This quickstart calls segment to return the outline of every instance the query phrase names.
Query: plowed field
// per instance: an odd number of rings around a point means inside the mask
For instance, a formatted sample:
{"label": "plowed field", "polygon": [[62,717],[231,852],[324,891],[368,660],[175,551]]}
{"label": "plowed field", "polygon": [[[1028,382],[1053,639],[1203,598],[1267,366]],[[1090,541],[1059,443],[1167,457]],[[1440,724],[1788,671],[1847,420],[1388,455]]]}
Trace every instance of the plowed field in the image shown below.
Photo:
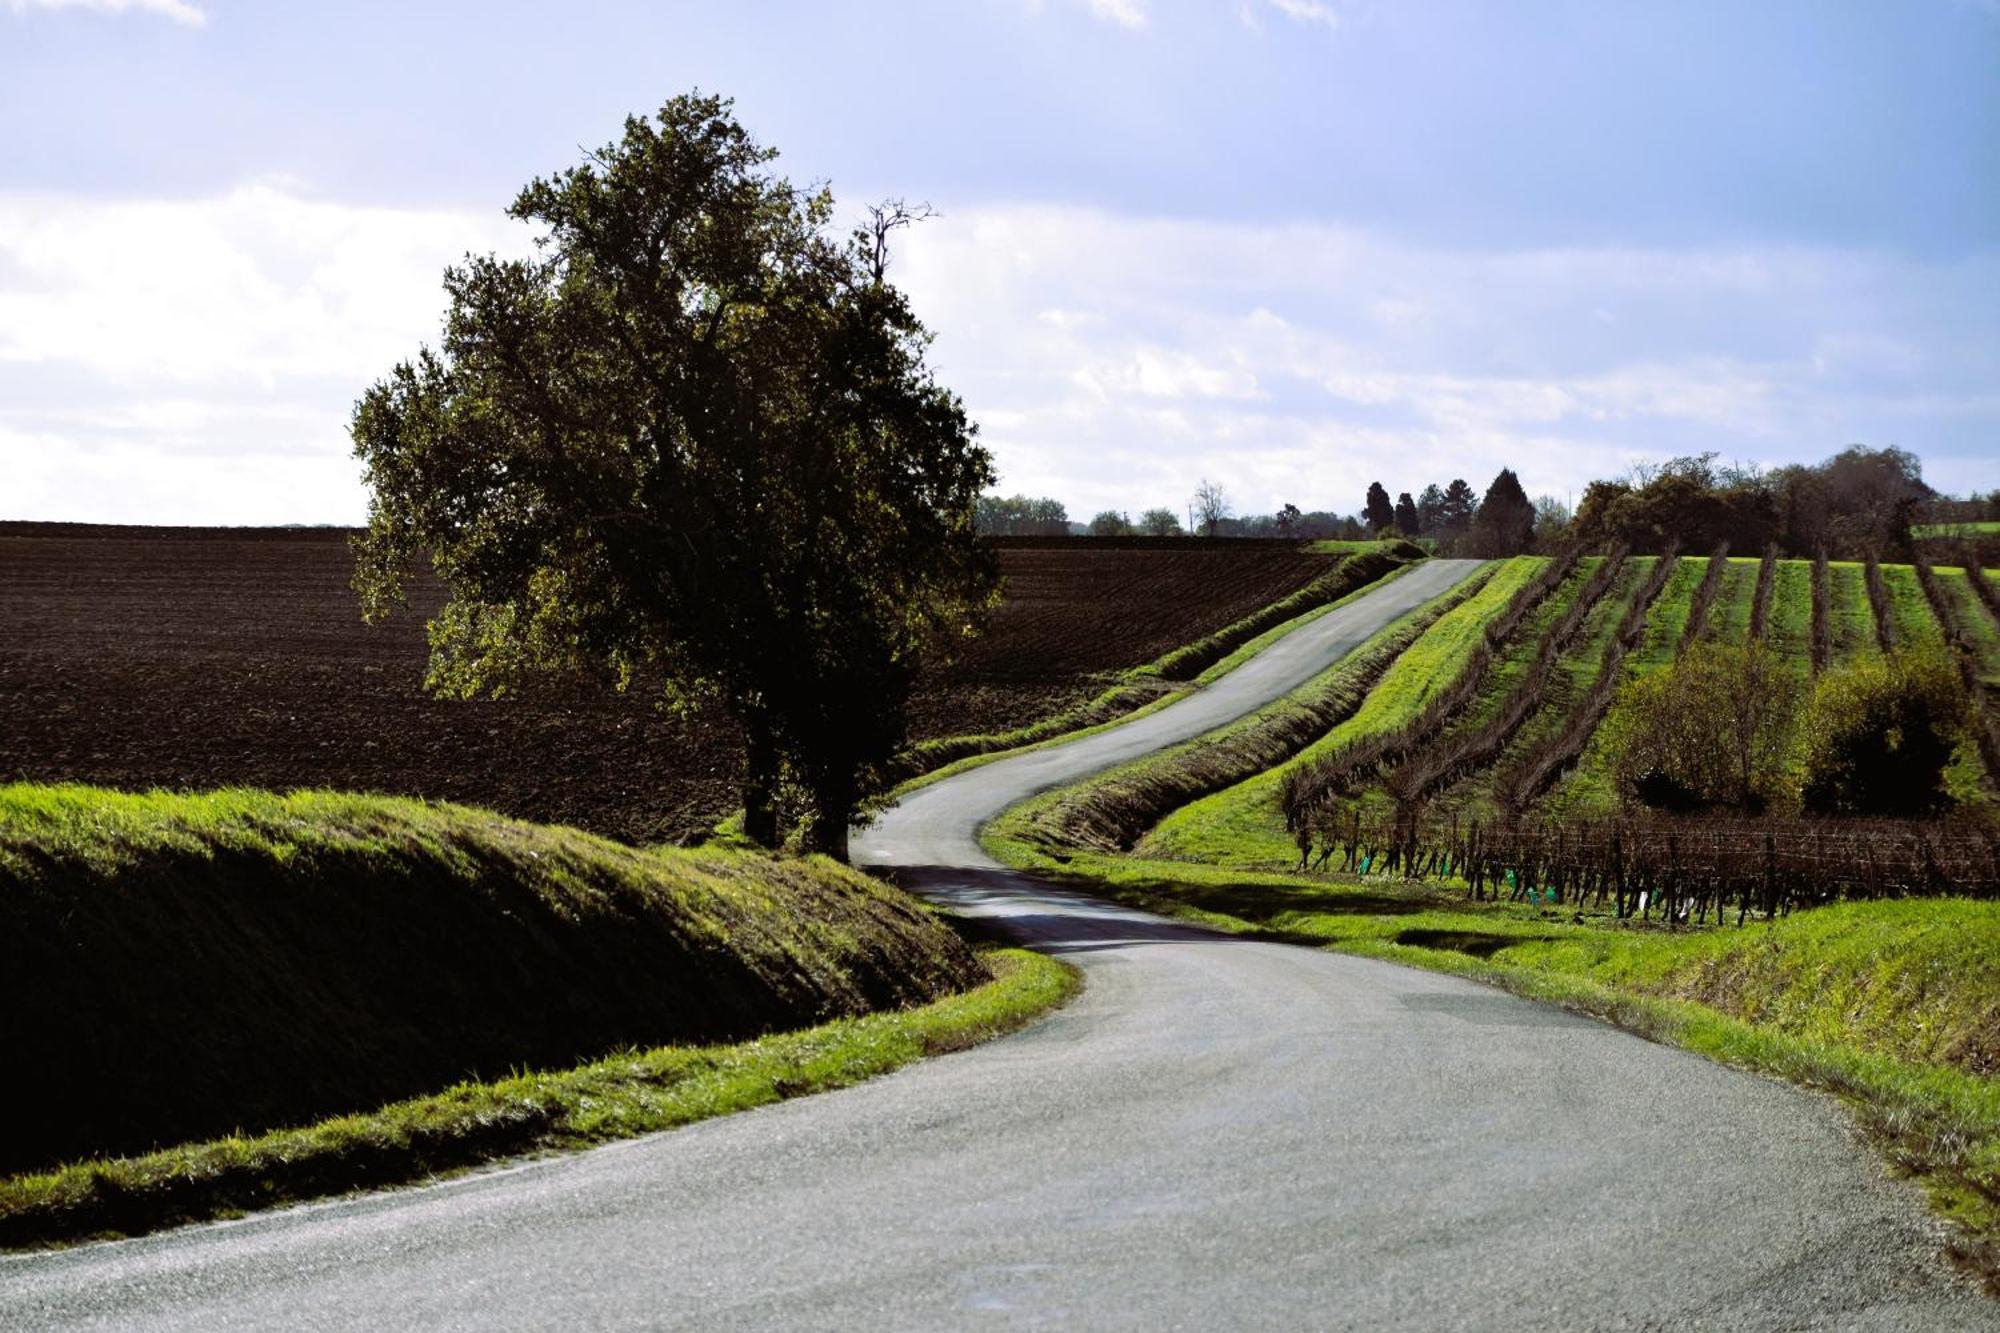
{"label": "plowed field", "polygon": [[[642,699],[582,685],[544,688],[525,698],[468,703],[431,700],[423,692],[424,616],[440,599],[436,586],[418,587],[411,612],[376,627],[362,625],[348,582],[351,562],[345,531],[91,528],[0,523],[0,780],[80,780],[118,787],[325,786],[468,801],[531,819],[571,823],[632,842],[681,839],[701,832],[732,807],[739,738],[724,715],[679,720]],[[1106,674],[1144,662],[1288,593],[1328,566],[1331,559],[1273,547],[1100,548],[1077,542],[1001,550],[1009,591],[988,635],[927,680],[911,711],[914,737],[1016,726],[1095,693]]]}

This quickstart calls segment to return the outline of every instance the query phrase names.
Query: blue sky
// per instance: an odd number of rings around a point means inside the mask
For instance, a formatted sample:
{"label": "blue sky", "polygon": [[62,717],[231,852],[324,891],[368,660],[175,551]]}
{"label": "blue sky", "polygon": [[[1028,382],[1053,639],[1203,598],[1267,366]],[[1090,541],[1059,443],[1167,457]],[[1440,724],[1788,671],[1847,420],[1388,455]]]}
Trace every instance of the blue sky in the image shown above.
{"label": "blue sky", "polygon": [[932,0],[928,3],[321,5],[205,0],[0,0],[0,476],[0,517],[249,522],[356,521],[365,503],[344,441],[345,410],[362,387],[436,328],[439,268],[464,250],[521,246],[498,212],[521,183],[614,136],[621,117],[692,86],[724,92],[794,177],[828,179],[848,207],[892,192],[931,200],[945,215],[908,238],[896,271],[938,334],[934,359],[980,421],[1009,488],[1058,495],[1073,513],[1179,504],[1203,476],[1222,481],[1242,509],[1356,508],[1370,479],[1397,491],[1515,466],[1532,492],[1569,493],[1640,458],[1707,449],[1765,464],[1820,457],[1852,440],[1914,448],[1943,488],[2000,487],[2000,6],[1951,0],[1793,4],[1419,3],[1414,0]]}

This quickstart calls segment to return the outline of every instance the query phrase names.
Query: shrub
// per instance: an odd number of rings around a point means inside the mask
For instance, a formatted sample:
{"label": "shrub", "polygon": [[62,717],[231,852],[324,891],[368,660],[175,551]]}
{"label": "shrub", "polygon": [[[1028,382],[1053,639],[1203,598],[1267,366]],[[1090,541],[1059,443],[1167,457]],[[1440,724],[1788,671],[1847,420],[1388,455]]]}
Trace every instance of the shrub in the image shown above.
{"label": "shrub", "polygon": [[1696,640],[1669,667],[1637,678],[1626,687],[1623,734],[1616,738],[1620,786],[1643,804],[1657,808],[1690,809],[1713,806],[1759,809],[1774,793],[1782,777],[1796,701],[1792,679],[1777,655],[1760,642],[1732,645]]}
{"label": "shrub", "polygon": [[1968,702],[1952,665],[1937,652],[1904,650],[1825,674],[1815,688],[1805,721],[1806,748],[1802,798],[1806,809],[1817,813],[1902,816],[1935,813],[1950,803],[1943,776],[1968,722]]}

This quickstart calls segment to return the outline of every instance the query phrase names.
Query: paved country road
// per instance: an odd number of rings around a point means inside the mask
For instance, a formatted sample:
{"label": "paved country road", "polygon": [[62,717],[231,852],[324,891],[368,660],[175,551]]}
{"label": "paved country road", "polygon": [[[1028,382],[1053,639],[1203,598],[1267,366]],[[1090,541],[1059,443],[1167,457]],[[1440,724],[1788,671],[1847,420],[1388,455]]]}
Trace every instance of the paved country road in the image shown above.
{"label": "paved country road", "polygon": [[2000,1308],[1958,1285],[1934,1258],[1939,1234],[1913,1189],[1890,1181],[1834,1103],[1457,979],[1309,950],[1218,937],[1058,891],[986,864],[971,837],[978,820],[1031,790],[1201,730],[1298,683],[1404,608],[1467,572],[1438,561],[1324,618],[1182,704],[1071,745],[999,762],[922,790],[856,842],[857,854],[1085,969],[1089,987],[1070,1007],[1018,1035],[864,1084],[609,1147],[445,1183],[69,1252],[0,1260],[0,1327],[379,1328],[1713,1328],[1996,1328]]}

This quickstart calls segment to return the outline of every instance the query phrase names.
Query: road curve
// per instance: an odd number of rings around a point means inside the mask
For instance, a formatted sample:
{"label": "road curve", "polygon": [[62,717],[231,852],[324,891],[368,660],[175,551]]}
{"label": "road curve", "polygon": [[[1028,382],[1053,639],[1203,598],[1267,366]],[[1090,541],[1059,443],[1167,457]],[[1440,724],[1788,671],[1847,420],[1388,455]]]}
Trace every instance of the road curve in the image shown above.
{"label": "road curve", "polygon": [[1459,980],[1311,950],[1218,937],[1062,892],[980,862],[968,819],[1046,784],[1207,727],[1301,680],[1453,571],[1425,567],[1286,639],[1290,666],[1257,661],[1172,708],[1074,745],[998,762],[923,790],[856,843],[911,884],[1085,969],[1089,987],[1072,1006],[1016,1036],[864,1084],[597,1150],[449,1182],[73,1251],[0,1260],[0,1327],[230,1328],[1231,1328],[1994,1328],[1996,1307],[1954,1282],[1934,1258],[1939,1234],[1912,1189],[1890,1181],[1832,1102]]}

